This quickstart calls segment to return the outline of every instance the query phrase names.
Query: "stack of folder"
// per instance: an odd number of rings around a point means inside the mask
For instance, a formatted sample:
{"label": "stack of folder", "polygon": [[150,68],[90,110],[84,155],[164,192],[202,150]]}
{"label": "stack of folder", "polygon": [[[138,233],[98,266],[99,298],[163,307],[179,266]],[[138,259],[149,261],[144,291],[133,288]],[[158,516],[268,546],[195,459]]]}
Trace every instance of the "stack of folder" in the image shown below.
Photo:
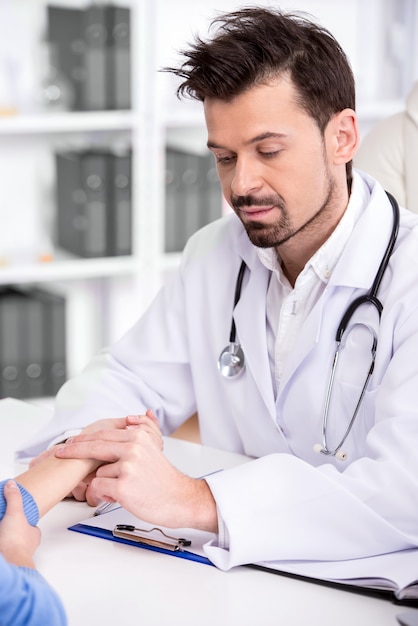
{"label": "stack of folder", "polygon": [[73,7],[47,6],[48,41],[54,46],[58,65],[55,69],[62,74],[73,89],[74,97],[71,107],[74,110],[115,110],[131,109],[131,55],[130,32],[130,8],[108,4],[91,4],[84,8]]}
{"label": "stack of folder", "polygon": [[129,255],[132,251],[132,214],[131,151],[116,153],[104,150],[94,150],[61,152],[56,154],[56,192],[57,214],[56,243],[58,247],[83,258]]}
{"label": "stack of folder", "polygon": [[0,290],[0,398],[12,397],[20,399],[54,396],[66,379],[66,321],[65,298],[58,294],[36,288],[21,290],[9,287]]}
{"label": "stack of folder", "polygon": [[189,237],[199,229],[222,215],[222,193],[216,170],[214,159],[211,154],[203,155],[185,151],[167,146],[166,155],[165,219],[165,252],[181,252]]}

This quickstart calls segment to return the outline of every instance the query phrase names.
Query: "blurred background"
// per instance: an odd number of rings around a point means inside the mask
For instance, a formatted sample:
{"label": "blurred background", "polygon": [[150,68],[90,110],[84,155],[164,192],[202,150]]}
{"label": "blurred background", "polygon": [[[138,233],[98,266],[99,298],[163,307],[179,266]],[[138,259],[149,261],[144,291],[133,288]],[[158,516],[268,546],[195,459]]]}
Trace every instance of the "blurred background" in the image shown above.
{"label": "blurred background", "polygon": [[[49,402],[66,378],[79,372],[97,351],[119,337],[145,309],[168,274],[177,266],[183,245],[192,232],[226,211],[217,180],[213,162],[205,146],[206,139],[201,104],[176,99],[176,79],[157,70],[176,63],[178,52],[198,33],[206,35],[210,20],[219,13],[245,5],[227,0],[119,0],[109,3],[74,0],[0,0],[0,395]],[[405,99],[418,78],[418,0],[300,0],[296,2],[259,2],[254,4],[306,11],[335,35],[350,58],[357,83],[357,107],[362,137],[379,121],[405,108]]]}

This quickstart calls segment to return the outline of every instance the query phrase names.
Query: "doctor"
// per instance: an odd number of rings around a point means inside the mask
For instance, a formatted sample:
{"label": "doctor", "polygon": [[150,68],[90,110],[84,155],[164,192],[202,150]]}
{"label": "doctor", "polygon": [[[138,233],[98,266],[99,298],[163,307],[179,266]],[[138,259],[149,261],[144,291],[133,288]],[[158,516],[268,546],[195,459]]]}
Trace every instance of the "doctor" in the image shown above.
{"label": "doctor", "polygon": [[[141,430],[123,429],[82,434],[58,447],[57,457],[96,458],[104,463],[93,480],[80,485],[75,495],[95,504],[99,498],[115,499],[144,519],[169,526],[204,528],[217,533],[217,542],[207,548],[208,557],[220,568],[264,560],[299,559],[348,559],[418,546],[418,217],[401,208],[398,233],[396,205],[375,180],[351,169],[351,162],[359,141],[355,108],[354,78],[343,51],[328,32],[309,21],[273,10],[252,8],[221,16],[211,41],[197,40],[185,54],[183,67],[172,70],[183,79],[179,92],[203,101],[210,150],[214,153],[223,192],[234,212],[200,231],[187,244],[178,273],[162,290],[141,320],[105,354],[98,355],[81,376],[67,383],[58,394],[56,415],[46,431],[21,454],[34,454],[75,434],[93,420],[154,410],[163,434],[169,434],[197,410],[203,444],[254,456],[248,464],[198,480],[183,475],[169,464],[157,444]],[[331,391],[329,385],[339,323],[354,300],[369,293],[373,284],[378,287],[346,320]],[[219,355],[230,342],[232,347],[219,368]],[[241,349],[246,365],[240,369]],[[241,287],[236,280],[242,266]]]}

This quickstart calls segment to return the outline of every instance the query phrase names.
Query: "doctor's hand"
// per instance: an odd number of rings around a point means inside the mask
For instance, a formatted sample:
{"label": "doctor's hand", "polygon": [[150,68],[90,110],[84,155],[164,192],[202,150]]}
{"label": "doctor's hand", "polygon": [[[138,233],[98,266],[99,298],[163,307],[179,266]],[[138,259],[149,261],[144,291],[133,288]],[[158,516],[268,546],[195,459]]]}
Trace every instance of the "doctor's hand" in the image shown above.
{"label": "doctor's hand", "polygon": [[[140,428],[148,432],[154,436],[161,446],[163,446],[163,441],[158,422],[152,411],[148,411],[146,415],[131,415],[121,418],[110,418],[99,420],[88,425],[82,430],[82,434],[91,434],[95,433],[95,437],[102,438],[104,431],[115,430],[120,430],[132,428]],[[91,488],[91,483],[96,475],[97,470],[85,476],[67,497],[72,497],[78,501],[86,501],[91,506],[98,506],[100,499]],[[58,444],[38,457],[37,462],[42,459],[43,455],[55,455],[56,451],[62,444]],[[74,438],[73,437],[67,440],[69,444]]]}
{"label": "doctor's hand", "polygon": [[[100,420],[90,424],[83,429],[82,433],[96,434],[94,435],[100,439],[105,431],[110,431],[127,429],[132,428],[140,428],[148,432],[153,435],[158,443],[163,447],[163,442],[158,422],[152,411],[148,411],[146,415],[129,415],[123,418],[113,418]],[[79,501],[86,501],[91,506],[98,506],[100,499],[91,487],[91,483],[96,475],[97,470],[89,474],[80,482],[70,495]],[[69,444],[73,438],[68,440]],[[54,450],[54,454],[57,447]]]}
{"label": "doctor's hand", "polygon": [[[106,418],[93,422],[85,427],[81,431],[82,433],[93,432],[110,429],[119,429],[129,427],[134,425],[136,426],[140,421],[140,416],[136,415],[130,415],[120,418]],[[55,456],[55,451],[58,446],[66,442],[62,442],[42,452],[30,461],[29,466],[31,468],[50,456]],[[154,415],[152,415],[152,419],[154,420],[158,428],[158,423]]]}
{"label": "doctor's hand", "polygon": [[89,486],[90,495],[98,501],[118,502],[133,514],[147,522],[174,528],[194,528],[217,532],[217,516],[216,505],[208,485],[204,480],[190,478],[172,465],[164,455],[161,433],[155,431],[152,412],[146,412],[148,420],[124,429],[105,430],[78,435],[57,449],[55,453],[58,458],[94,458],[106,464],[99,467]]}

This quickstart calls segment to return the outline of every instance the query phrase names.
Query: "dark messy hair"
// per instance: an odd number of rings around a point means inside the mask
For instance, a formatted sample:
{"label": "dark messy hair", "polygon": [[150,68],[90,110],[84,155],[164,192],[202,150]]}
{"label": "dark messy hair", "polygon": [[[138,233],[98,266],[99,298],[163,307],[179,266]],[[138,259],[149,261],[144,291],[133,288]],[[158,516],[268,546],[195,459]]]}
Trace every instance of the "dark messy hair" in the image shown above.
{"label": "dark messy hair", "polygon": [[[208,97],[229,101],[254,86],[267,83],[281,74],[289,75],[297,91],[299,104],[316,122],[322,133],[333,115],[347,108],[355,109],[355,85],[352,70],[344,51],[330,32],[299,13],[285,13],[278,9],[249,7],[229,13],[221,14],[212,21],[211,28],[217,27],[214,37],[207,41],[197,36],[190,48],[180,52],[185,62],[178,68],[163,68],[183,79],[177,91],[178,96],[187,96],[202,101]],[[351,162],[347,167],[347,178],[351,179]]]}

